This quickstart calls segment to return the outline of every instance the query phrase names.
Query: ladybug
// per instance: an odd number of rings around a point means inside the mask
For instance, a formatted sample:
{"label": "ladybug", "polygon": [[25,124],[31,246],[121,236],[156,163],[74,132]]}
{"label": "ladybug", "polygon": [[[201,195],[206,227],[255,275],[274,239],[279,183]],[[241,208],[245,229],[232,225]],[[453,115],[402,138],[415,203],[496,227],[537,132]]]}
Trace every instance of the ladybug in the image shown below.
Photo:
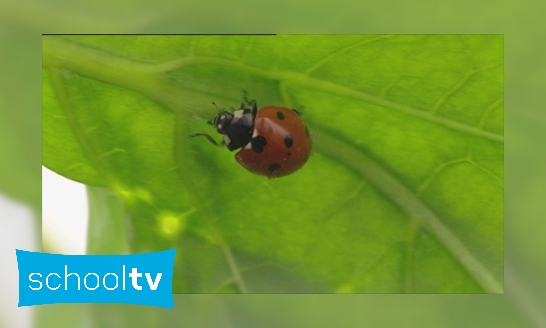
{"label": "ladybug", "polygon": [[[235,155],[237,162],[251,172],[273,178],[289,175],[303,166],[311,155],[312,141],[308,129],[297,111],[279,106],[268,106],[257,109],[257,104],[255,100],[248,101],[246,98],[239,109],[231,112],[221,110],[210,123],[216,128],[217,132],[223,135],[223,142],[230,151],[239,150]],[[206,133],[197,133],[192,136],[204,136],[212,143],[218,145],[216,141]]]}

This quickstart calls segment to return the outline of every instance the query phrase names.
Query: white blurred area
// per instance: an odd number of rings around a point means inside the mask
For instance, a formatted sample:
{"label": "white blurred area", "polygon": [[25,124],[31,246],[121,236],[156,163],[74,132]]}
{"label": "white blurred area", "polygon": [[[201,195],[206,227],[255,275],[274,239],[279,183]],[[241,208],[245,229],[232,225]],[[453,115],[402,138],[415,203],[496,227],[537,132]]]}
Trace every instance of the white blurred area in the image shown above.
{"label": "white blurred area", "polygon": [[57,253],[70,254],[85,254],[86,244],[87,218],[88,208],[86,192],[84,185],[65,178],[42,166],[42,239],[43,243],[49,251]]}
{"label": "white blurred area", "polygon": [[88,208],[85,186],[62,177],[43,167],[42,172],[42,231],[39,230],[39,218],[35,218],[31,208],[15,201],[0,193],[0,328],[32,328],[32,307],[17,307],[18,297],[18,274],[15,250],[43,251],[40,242],[40,234],[42,234],[42,240],[50,251],[58,253],[75,254],[84,254],[86,245],[87,214]]}
{"label": "white blurred area", "polygon": [[32,308],[28,307],[18,308],[18,273],[16,255],[16,249],[35,251],[39,251],[41,248],[39,244],[39,231],[37,228],[38,221],[30,207],[15,201],[0,193],[0,327],[15,328],[28,328],[32,326]]}

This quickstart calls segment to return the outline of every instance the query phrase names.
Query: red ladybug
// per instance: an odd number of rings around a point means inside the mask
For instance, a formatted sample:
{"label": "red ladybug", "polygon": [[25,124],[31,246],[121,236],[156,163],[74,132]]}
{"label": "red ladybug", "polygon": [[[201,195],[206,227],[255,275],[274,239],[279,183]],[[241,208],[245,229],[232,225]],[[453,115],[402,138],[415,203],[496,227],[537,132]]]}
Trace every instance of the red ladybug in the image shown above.
{"label": "red ladybug", "polygon": [[[256,100],[249,101],[245,99],[239,109],[232,112],[224,111],[220,112],[210,123],[216,127],[217,132],[223,135],[223,142],[230,151],[240,149],[235,155],[236,160],[249,171],[272,178],[286,176],[296,171],[306,163],[311,153],[312,142],[308,129],[298,113],[294,110],[276,106],[267,106],[257,110]],[[213,143],[218,144],[207,133],[197,133],[196,135],[204,136]],[[251,107],[245,107],[245,103]]]}

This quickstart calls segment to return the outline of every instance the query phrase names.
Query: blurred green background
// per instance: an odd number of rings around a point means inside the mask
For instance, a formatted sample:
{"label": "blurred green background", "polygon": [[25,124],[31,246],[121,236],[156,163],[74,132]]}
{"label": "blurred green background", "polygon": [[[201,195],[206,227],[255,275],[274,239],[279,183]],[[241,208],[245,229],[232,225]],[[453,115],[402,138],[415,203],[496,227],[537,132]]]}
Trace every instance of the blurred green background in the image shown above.
{"label": "blurred green background", "polygon": [[[235,33],[240,32],[313,33],[505,33],[505,144],[505,186],[505,295],[282,295],[176,296],[176,311],[128,306],[108,305],[58,305],[37,307],[35,313],[35,327],[126,327],[133,326],[160,327],[172,323],[190,327],[304,327],[327,326],[350,327],[372,326],[437,327],[546,327],[546,286],[544,279],[546,272],[544,227],[546,183],[546,156],[543,144],[546,139],[546,112],[544,102],[543,82],[545,77],[543,34],[541,10],[545,5],[541,2],[505,6],[471,2],[370,2],[363,4],[338,2],[331,4],[303,1],[295,3],[278,1],[273,4],[224,3],[212,7],[197,3],[175,4],[170,8],[143,1],[116,5],[109,2],[92,2],[80,4],[64,1],[41,3],[26,1],[3,1],[0,5],[0,151],[0,187],[4,196],[22,202],[35,210],[37,230],[40,226],[41,107],[41,33]],[[0,326],[9,321],[3,318],[11,309],[1,309]]]}

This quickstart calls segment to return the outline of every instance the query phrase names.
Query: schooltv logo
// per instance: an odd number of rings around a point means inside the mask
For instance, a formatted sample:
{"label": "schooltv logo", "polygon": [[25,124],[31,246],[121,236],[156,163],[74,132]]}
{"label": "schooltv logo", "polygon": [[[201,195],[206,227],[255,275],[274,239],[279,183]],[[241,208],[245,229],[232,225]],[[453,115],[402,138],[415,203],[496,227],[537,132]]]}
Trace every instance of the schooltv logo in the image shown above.
{"label": "schooltv logo", "polygon": [[19,307],[44,304],[63,303],[124,303],[173,308],[172,283],[174,260],[176,249],[159,252],[129,255],[71,255],[51,254],[16,250],[19,274]]}

